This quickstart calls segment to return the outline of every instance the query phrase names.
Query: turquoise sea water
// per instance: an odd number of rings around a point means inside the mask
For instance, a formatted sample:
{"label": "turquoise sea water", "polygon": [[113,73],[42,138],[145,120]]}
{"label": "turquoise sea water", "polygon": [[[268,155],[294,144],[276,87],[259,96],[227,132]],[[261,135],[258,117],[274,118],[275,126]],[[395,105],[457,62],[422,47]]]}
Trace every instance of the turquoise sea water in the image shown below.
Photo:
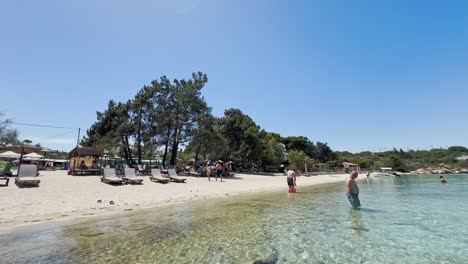
{"label": "turquoise sea water", "polygon": [[436,175],[375,179],[360,182],[362,210],[351,209],[344,192],[344,183],[301,188],[299,178],[299,193],[289,195],[286,191],[183,204],[169,208],[161,208],[115,217],[94,219],[79,223],[39,226],[0,235],[0,263],[468,263],[468,175],[447,175],[448,184],[440,184]]}

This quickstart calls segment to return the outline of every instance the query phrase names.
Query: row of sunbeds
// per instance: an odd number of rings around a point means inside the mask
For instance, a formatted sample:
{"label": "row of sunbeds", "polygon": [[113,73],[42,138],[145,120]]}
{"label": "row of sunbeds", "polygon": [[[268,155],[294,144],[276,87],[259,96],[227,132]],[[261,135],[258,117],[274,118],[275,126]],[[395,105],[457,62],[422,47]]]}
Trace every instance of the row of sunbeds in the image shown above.
{"label": "row of sunbeds", "polygon": [[[136,175],[134,168],[124,168],[124,176],[117,176],[115,169],[111,168],[105,168],[103,175],[101,178],[101,182],[112,184],[120,184],[124,183],[137,184],[141,184],[144,178]],[[151,169],[151,175],[149,175],[150,180],[154,182],[164,183],[168,183],[171,181],[181,183],[185,183],[186,179],[185,177],[178,176],[174,169],[169,169],[168,172],[169,173],[167,177],[163,176],[159,169]]]}
{"label": "row of sunbeds", "polygon": [[[111,168],[105,168],[101,181],[105,183],[112,184],[121,184],[125,183],[136,184],[141,184],[144,178],[136,175],[134,168],[125,168],[123,176],[117,176],[115,169]],[[37,174],[37,165],[29,164],[21,164],[18,173],[18,177],[15,178],[15,183],[20,186],[39,186],[40,180]],[[151,175],[149,175],[150,180],[154,182],[165,183],[173,182],[184,183],[186,182],[186,178],[177,175],[176,171],[173,169],[168,170],[169,173],[167,177],[162,175],[160,169],[151,169]]]}

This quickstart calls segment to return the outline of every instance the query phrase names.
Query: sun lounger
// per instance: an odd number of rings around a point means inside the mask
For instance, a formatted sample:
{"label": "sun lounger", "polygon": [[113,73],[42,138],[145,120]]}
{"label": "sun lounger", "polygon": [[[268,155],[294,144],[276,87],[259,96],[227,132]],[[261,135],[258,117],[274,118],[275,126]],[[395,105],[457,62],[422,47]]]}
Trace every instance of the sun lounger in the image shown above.
{"label": "sun lounger", "polygon": [[171,181],[181,183],[185,183],[186,179],[187,178],[178,176],[175,170],[176,169],[170,169],[168,170],[169,174],[169,177]]}
{"label": "sun lounger", "polygon": [[5,182],[1,185],[4,186],[8,186],[9,182],[9,178],[6,176],[0,176],[0,181],[4,181]]}
{"label": "sun lounger", "polygon": [[154,182],[165,183],[169,183],[169,180],[171,179],[162,176],[161,173],[162,172],[158,169],[152,169],[151,171],[150,180]]}
{"label": "sun lounger", "polygon": [[124,179],[117,177],[115,169],[109,168],[105,168],[104,171],[103,175],[101,178],[101,182],[107,183],[110,184],[114,183],[115,184],[122,184],[124,181]]}
{"label": "sun lounger", "polygon": [[19,169],[18,176],[15,180],[15,183],[20,186],[39,186],[40,181],[37,175],[37,165],[27,164],[22,164]]}
{"label": "sun lounger", "polygon": [[193,168],[189,168],[188,174],[190,175],[188,176],[195,176],[199,177],[203,175],[202,174],[198,172],[196,172]]}
{"label": "sun lounger", "polygon": [[144,169],[142,165],[138,164],[137,167],[137,171],[139,174],[146,175],[148,174],[147,170],[145,168]]}
{"label": "sun lounger", "polygon": [[142,184],[144,178],[136,176],[135,171],[133,168],[125,168],[124,171],[124,175],[123,179],[127,182],[125,183],[136,184]]}

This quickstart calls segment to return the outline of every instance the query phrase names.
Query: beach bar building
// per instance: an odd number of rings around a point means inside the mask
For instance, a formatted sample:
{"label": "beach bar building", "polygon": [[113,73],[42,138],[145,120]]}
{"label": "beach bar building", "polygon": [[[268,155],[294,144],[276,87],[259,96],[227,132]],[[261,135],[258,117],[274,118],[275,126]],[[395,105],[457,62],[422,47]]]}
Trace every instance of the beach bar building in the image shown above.
{"label": "beach bar building", "polygon": [[[95,173],[92,168],[93,160],[97,163],[99,158],[103,157],[104,153],[103,149],[95,148],[76,147],[70,151],[69,156],[69,164],[72,168],[71,171],[73,175],[90,174],[99,174],[101,168]],[[84,171],[79,169],[80,165],[83,161],[88,169]]]}

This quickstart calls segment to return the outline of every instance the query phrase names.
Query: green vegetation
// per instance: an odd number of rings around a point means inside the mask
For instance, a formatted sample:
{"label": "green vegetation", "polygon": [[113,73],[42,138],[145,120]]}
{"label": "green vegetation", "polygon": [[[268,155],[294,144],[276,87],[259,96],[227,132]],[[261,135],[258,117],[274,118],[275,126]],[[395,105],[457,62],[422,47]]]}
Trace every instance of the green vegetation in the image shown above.
{"label": "green vegetation", "polygon": [[226,109],[223,117],[214,117],[211,113],[211,109],[207,104],[202,96],[201,91],[208,80],[207,75],[200,72],[192,74],[192,78],[188,80],[170,80],[164,76],[141,89],[132,100],[123,103],[110,101],[107,108],[104,112],[97,112],[97,120],[87,131],[81,143],[84,146],[106,148],[110,153],[121,155],[129,163],[133,162],[131,157],[136,156],[139,161],[144,158],[153,157],[157,154],[162,156],[163,164],[175,165],[177,160],[185,162],[193,158],[215,160],[219,159],[233,161],[237,166],[266,168],[268,166],[278,166],[285,162],[287,154],[293,151],[301,152],[308,157],[307,162],[313,159],[322,162],[329,161],[333,153],[326,143],[319,142],[315,144],[305,137],[282,137],[278,134],[265,131],[239,109]]}
{"label": "green vegetation", "polygon": [[288,153],[288,160],[291,168],[295,170],[304,171],[306,171],[306,165],[308,170],[311,170],[310,169],[314,163],[314,161],[302,151],[298,151],[292,150]]}
{"label": "green vegetation", "polygon": [[[375,153],[367,151],[356,153],[344,151],[333,151],[326,143],[318,142],[314,143],[304,136],[293,136],[283,137],[279,134],[265,131],[251,118],[239,109],[226,109],[223,117],[214,117],[201,92],[208,79],[206,74],[199,72],[193,74],[190,80],[170,80],[164,76],[141,89],[131,101],[121,102],[109,101],[107,109],[102,112],[97,112],[97,120],[87,131],[80,144],[84,146],[105,148],[110,154],[122,156],[129,163],[133,162],[132,157],[136,156],[140,161],[158,155],[162,156],[163,164],[175,165],[177,160],[182,164],[188,164],[190,159],[232,161],[238,166],[249,168],[253,166],[264,169],[275,167],[285,164],[295,169],[303,171],[306,165],[309,170],[335,170],[342,167],[342,162],[351,162],[357,164],[363,169],[375,170],[381,167],[391,167],[397,170],[415,170],[421,168],[447,166],[455,169],[468,168],[468,162],[455,159],[468,153],[468,149],[463,146],[452,146],[447,149],[415,150],[402,151],[402,149]],[[21,144],[17,130],[11,128],[11,120],[2,118],[4,114],[0,113],[0,146]],[[64,159],[67,154],[63,152],[47,153],[47,158]],[[6,162],[0,162],[0,169],[4,168]],[[22,144],[32,144],[26,138]]]}
{"label": "green vegetation", "polygon": [[[326,143],[318,142],[314,143],[304,136],[293,136],[283,137],[279,134],[265,131],[251,118],[239,109],[226,109],[223,117],[214,117],[201,92],[208,79],[206,74],[200,72],[192,74],[192,78],[171,81],[165,76],[143,87],[132,100],[123,103],[110,100],[105,112],[97,112],[97,120],[87,131],[81,143],[85,146],[106,148],[110,154],[123,156],[128,163],[132,163],[134,155],[140,161],[160,154],[164,165],[175,165],[177,160],[186,165],[191,159],[232,161],[238,166],[249,168],[253,166],[264,169],[287,164],[298,170],[304,170],[306,164],[309,169],[339,169],[343,162],[352,162],[365,169],[377,169],[381,167],[390,167],[403,170],[411,170],[444,164],[455,168],[468,167],[466,163],[459,161],[455,158],[468,153],[466,147],[456,146],[445,149],[435,149],[427,151],[410,151],[396,150],[378,153],[366,152],[356,153],[333,151]],[[312,166],[317,163],[321,166]]]}
{"label": "green vegetation", "polygon": [[391,167],[395,169],[414,170],[421,168],[447,166],[454,168],[468,168],[468,162],[456,160],[456,158],[464,155],[468,155],[468,149],[460,146],[454,146],[447,149],[417,150],[419,151],[412,150],[406,151],[394,149],[392,151],[373,153],[367,151],[353,154],[349,152],[333,152],[334,159],[328,164],[336,165],[344,161],[351,162],[358,164],[363,168],[377,169],[381,167]]}
{"label": "green vegetation", "polygon": [[11,162],[5,161],[0,161],[0,171],[9,170],[7,169],[12,170],[16,170],[19,168],[16,166],[12,166]]}
{"label": "green vegetation", "polygon": [[4,114],[0,112],[0,146],[15,145],[20,143],[20,142],[18,138],[18,131],[15,129],[10,128],[11,123],[11,119],[4,119],[2,118]]}

